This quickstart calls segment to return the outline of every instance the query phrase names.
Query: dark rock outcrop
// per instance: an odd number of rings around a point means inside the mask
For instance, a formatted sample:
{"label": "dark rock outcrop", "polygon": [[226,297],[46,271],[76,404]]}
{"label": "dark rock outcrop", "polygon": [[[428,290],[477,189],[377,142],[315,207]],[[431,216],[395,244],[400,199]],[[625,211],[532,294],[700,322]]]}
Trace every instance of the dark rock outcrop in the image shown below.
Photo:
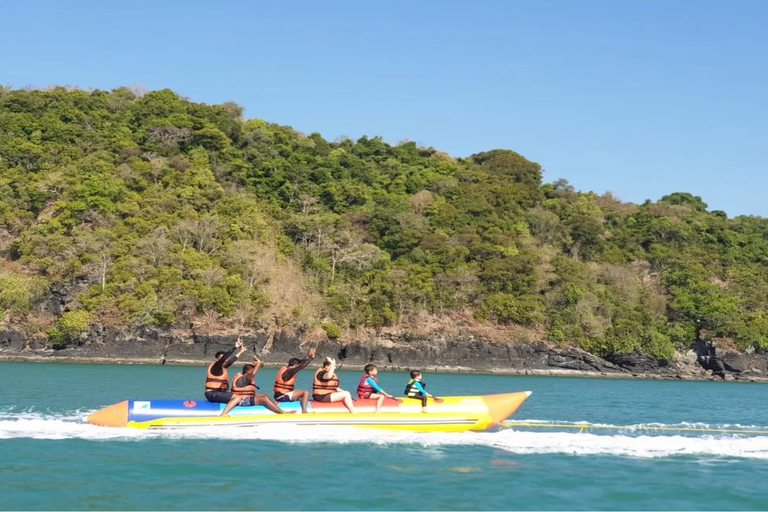
{"label": "dark rock outcrop", "polygon": [[[335,357],[343,368],[359,368],[368,363],[375,363],[385,370],[405,370],[415,368],[431,371],[454,371],[546,375],[592,375],[628,377],[690,379],[766,380],[768,373],[768,358],[766,354],[742,353],[714,342],[698,340],[688,352],[678,353],[670,363],[639,353],[618,354],[602,359],[577,347],[554,347],[544,343],[489,342],[472,335],[447,335],[417,336],[404,332],[384,334],[350,342],[326,339],[316,344],[318,359],[327,355]],[[27,337],[23,332],[11,330],[0,331],[0,359],[69,360],[101,362],[133,362],[163,364],[203,364],[213,359],[215,352],[232,348],[237,336],[221,334],[179,333],[172,330],[144,327],[128,332],[97,324],[77,342],[66,346],[53,347],[43,339]],[[310,346],[302,343],[302,332],[265,330],[241,337],[252,354],[257,354],[268,365],[284,364],[289,358],[302,356]]]}
{"label": "dark rock outcrop", "polygon": [[731,378],[739,380],[762,379],[768,375],[768,355],[754,351],[742,352],[731,347],[727,342],[717,339],[708,340],[700,339],[693,344],[700,366],[715,375],[725,379],[732,380]]}

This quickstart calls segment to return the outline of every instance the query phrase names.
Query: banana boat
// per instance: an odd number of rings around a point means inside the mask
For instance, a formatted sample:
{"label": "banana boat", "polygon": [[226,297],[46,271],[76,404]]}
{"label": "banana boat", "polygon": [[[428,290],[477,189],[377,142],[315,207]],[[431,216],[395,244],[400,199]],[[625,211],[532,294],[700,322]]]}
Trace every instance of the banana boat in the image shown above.
{"label": "banana boat", "polygon": [[270,424],[313,425],[338,425],[369,428],[443,432],[478,431],[496,427],[518,409],[531,391],[471,396],[443,396],[441,403],[430,398],[424,413],[419,400],[406,398],[400,399],[386,398],[379,412],[375,412],[376,399],[358,399],[354,401],[355,413],[350,413],[341,402],[331,403],[309,401],[308,414],[302,414],[299,402],[290,402],[277,404],[286,414],[276,414],[260,405],[247,407],[239,406],[232,409],[228,416],[219,416],[225,405],[201,400],[176,400],[164,399],[142,400],[125,400],[97,411],[87,416],[86,421],[90,424],[109,427],[125,427],[145,429],[180,429],[192,427],[227,426],[243,427]]}

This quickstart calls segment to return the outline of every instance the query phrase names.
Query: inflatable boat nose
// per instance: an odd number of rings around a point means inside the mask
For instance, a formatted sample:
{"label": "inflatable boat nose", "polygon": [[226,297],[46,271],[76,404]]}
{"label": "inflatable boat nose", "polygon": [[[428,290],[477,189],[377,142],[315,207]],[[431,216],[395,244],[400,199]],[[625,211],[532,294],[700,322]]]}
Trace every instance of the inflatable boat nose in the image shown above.
{"label": "inflatable boat nose", "polygon": [[90,424],[109,427],[126,427],[128,418],[128,401],[124,400],[116,404],[112,405],[88,415],[86,421]]}
{"label": "inflatable boat nose", "polygon": [[522,392],[490,395],[483,396],[488,408],[489,414],[492,420],[490,426],[493,427],[497,426],[506,419],[519,408],[522,403],[531,395],[531,390]]}

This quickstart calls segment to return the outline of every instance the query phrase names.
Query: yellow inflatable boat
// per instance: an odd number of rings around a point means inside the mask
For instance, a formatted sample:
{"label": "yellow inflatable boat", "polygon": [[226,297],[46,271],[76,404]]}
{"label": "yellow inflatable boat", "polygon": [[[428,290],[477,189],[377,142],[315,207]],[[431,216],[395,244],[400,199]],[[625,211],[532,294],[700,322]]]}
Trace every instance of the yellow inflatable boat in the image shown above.
{"label": "yellow inflatable boat", "polygon": [[369,428],[423,431],[477,431],[496,427],[518,409],[531,391],[475,396],[446,396],[439,403],[430,398],[425,412],[422,412],[421,401],[416,399],[386,399],[379,412],[375,412],[375,399],[355,399],[355,413],[350,413],[342,403],[322,403],[310,401],[307,414],[302,414],[299,402],[281,403],[277,404],[288,414],[275,414],[261,405],[248,407],[239,406],[232,409],[228,416],[219,416],[225,405],[196,400],[126,400],[97,411],[87,416],[86,421],[90,424],[109,427],[126,427],[150,429],[177,429],[206,426],[232,426],[243,427],[267,424],[316,425],[339,425]]}

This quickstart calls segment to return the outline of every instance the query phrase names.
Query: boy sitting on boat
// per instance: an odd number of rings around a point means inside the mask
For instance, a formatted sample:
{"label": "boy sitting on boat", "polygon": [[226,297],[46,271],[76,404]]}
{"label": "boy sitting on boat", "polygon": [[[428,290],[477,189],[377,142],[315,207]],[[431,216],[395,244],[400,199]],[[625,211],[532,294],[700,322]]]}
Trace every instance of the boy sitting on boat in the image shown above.
{"label": "boy sitting on boat", "polygon": [[367,364],[364,368],[364,373],[357,387],[357,396],[362,399],[369,399],[367,398],[377,399],[375,411],[378,413],[385,398],[390,398],[397,399],[382,389],[379,385],[376,376],[378,372],[377,366],[373,364]]}
{"label": "boy sitting on boat", "polygon": [[404,393],[409,398],[420,399],[422,404],[422,412],[427,413],[427,401],[428,397],[432,397],[436,403],[440,403],[444,400],[427,393],[425,389],[426,383],[422,382],[422,376],[421,372],[417,370],[414,370],[409,373],[411,378],[407,384]]}

